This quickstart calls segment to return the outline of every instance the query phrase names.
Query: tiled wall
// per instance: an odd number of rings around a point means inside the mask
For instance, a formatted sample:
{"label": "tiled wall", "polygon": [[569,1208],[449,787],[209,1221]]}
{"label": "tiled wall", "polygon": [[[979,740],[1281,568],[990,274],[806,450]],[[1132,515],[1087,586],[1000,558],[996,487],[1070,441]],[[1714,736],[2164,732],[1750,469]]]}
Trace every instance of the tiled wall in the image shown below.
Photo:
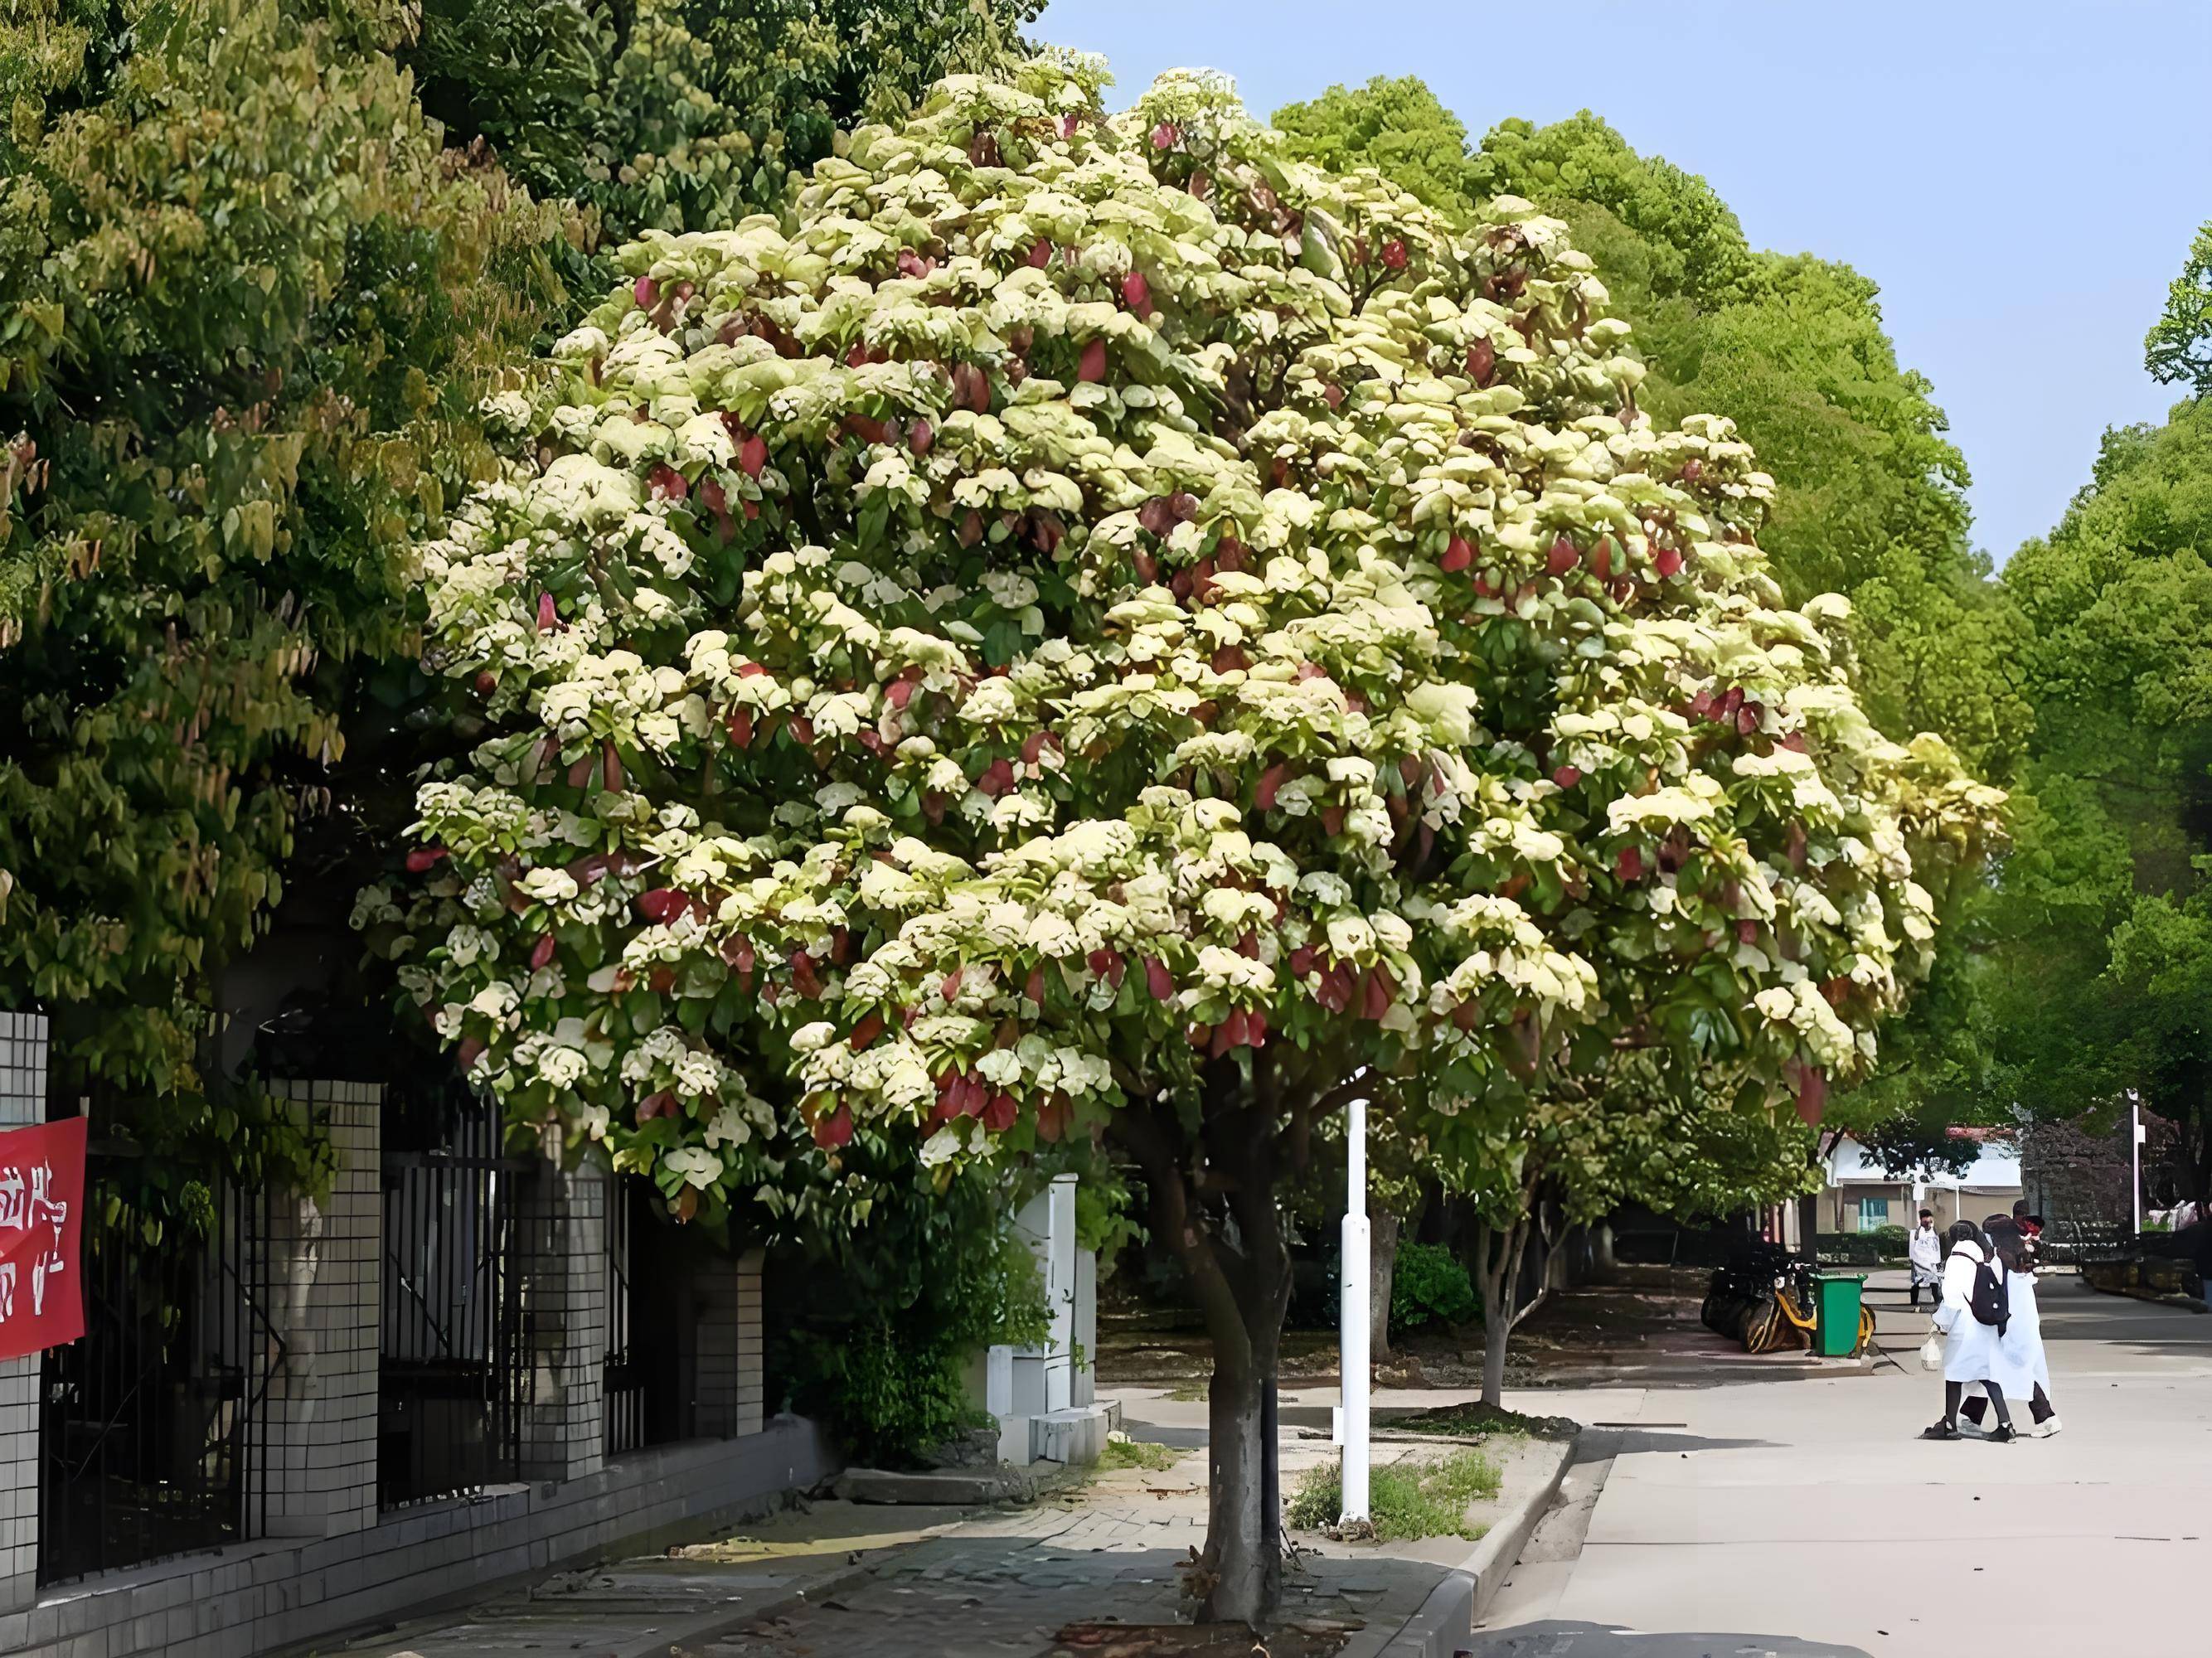
{"label": "tiled wall", "polygon": [[609,1316],[606,1254],[610,1191],[608,1172],[592,1163],[566,1172],[548,1163],[535,1172],[523,1204],[530,1375],[522,1424],[523,1475],[531,1479],[569,1479],[596,1473],[604,1463],[604,1388]]}
{"label": "tiled wall", "polygon": [[760,1251],[750,1252],[731,1262],[718,1255],[701,1268],[696,1298],[698,1313],[697,1388],[698,1430],[704,1435],[723,1436],[760,1432],[764,1416]]}
{"label": "tiled wall", "polygon": [[[380,1515],[377,1507],[378,1373],[383,1248],[379,1090],[367,1084],[290,1084],[292,1098],[328,1123],[338,1166],[326,1202],[273,1198],[264,1271],[283,1351],[272,1363],[256,1447],[270,1477],[266,1524],[258,1540],[98,1576],[40,1594],[35,1588],[39,1482],[36,1357],[0,1363],[0,1658],[240,1658],[308,1643],[442,1599],[764,1509],[783,1491],[815,1485],[836,1468],[813,1425],[794,1417],[763,1420],[759,1255],[700,1269],[702,1416],[701,1441],[642,1451],[604,1467],[600,1395],[606,1338],[606,1176],[548,1171],[525,1257],[534,1365],[525,1435],[529,1484]],[[45,1022],[40,1016],[0,1013],[0,1127],[45,1120]]]}
{"label": "tiled wall", "polygon": [[270,1476],[265,1533],[280,1537],[331,1536],[362,1528],[376,1521],[379,1347],[381,1268],[380,1089],[359,1083],[297,1082],[286,1085],[296,1107],[326,1121],[337,1161],[327,1201],[272,1196],[268,1273],[285,1350],[270,1380],[259,1449]]}
{"label": "tiled wall", "polygon": [[[25,1606],[34,1596],[40,1499],[38,1429],[40,1357],[35,1354],[0,1362],[0,1611]],[[46,1121],[46,1019],[39,1014],[0,1012],[0,1129],[29,1126]]]}
{"label": "tiled wall", "polygon": [[365,1529],[317,1540],[270,1540],[98,1577],[46,1593],[29,1610],[0,1614],[0,1653],[9,1658],[243,1658],[318,1643],[333,1634],[390,1621],[428,1604],[567,1565],[646,1549],[767,1511],[786,1490],[811,1486],[835,1472],[836,1464],[811,1423],[782,1416],[745,1439],[687,1443],[636,1453],[592,1476],[558,1484],[508,1487],[483,1497],[394,1511]]}

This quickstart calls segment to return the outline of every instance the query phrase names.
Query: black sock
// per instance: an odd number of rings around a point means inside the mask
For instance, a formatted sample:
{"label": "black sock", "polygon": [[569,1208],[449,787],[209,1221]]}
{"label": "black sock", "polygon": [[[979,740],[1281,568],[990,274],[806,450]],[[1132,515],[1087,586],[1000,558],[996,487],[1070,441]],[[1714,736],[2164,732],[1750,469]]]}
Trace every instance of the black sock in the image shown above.
{"label": "black sock", "polygon": [[2008,1428],[2012,1424],[2005,1399],[2000,1388],[1995,1383],[1985,1383],[1984,1387],[2000,1428]]}
{"label": "black sock", "polygon": [[1954,1426],[1963,1393],[1963,1383],[1947,1381],[1945,1384],[1945,1406],[1943,1421]]}

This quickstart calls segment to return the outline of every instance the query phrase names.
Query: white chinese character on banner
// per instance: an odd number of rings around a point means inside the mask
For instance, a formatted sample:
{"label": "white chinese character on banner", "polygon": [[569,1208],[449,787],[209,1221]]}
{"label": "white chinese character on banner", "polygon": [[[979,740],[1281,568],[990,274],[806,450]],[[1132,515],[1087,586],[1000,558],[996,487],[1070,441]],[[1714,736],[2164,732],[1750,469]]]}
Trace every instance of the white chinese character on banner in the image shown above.
{"label": "white chinese character on banner", "polygon": [[26,1189],[21,1170],[12,1165],[0,1170],[0,1230],[22,1230],[28,1223],[29,1216],[26,1199]]}
{"label": "white chinese character on banner", "polygon": [[12,1320],[15,1309],[15,1293],[16,1276],[16,1267],[13,1262],[0,1262],[0,1324],[4,1324]]}
{"label": "white chinese character on banner", "polygon": [[31,1276],[34,1315],[43,1315],[47,1278],[66,1269],[62,1248],[63,1232],[70,1208],[66,1201],[49,1196],[52,1174],[50,1165],[40,1164],[30,1170],[30,1223],[33,1225],[52,1225],[52,1242],[34,1262]]}

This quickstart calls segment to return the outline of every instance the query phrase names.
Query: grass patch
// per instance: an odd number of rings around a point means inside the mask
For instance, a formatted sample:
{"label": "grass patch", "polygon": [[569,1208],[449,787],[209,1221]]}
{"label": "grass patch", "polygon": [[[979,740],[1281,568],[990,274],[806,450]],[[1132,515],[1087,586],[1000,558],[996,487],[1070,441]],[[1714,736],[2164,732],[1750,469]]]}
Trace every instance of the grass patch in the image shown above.
{"label": "grass patch", "polygon": [[1201,1402],[1210,1399],[1210,1382],[1208,1378],[1199,1377],[1178,1382],[1169,1390],[1166,1396],[1169,1400],[1180,1402]]}
{"label": "grass patch", "polygon": [[1100,1473],[1133,1468],[1162,1473],[1179,1461],[1186,1454],[1180,1448],[1154,1442],[1136,1441],[1119,1432],[1110,1435],[1096,1467]]}
{"label": "grass patch", "polygon": [[1474,1401],[1400,1414],[1395,1412],[1375,1425],[1395,1431],[1479,1439],[1504,1435],[1522,1435],[1550,1439],[1572,1438],[1581,1424],[1567,1418],[1530,1416]]}
{"label": "grass patch", "polygon": [[[1410,1540],[1437,1536],[1456,1536],[1469,1541],[1480,1540],[1488,1527],[1468,1519],[1465,1511],[1470,1502],[1496,1498],[1502,1478],[1498,1466],[1480,1450],[1455,1450],[1435,1462],[1409,1457],[1370,1469],[1370,1506],[1377,1539],[1383,1541]],[[1341,1466],[1339,1459],[1307,1470],[1288,1506],[1287,1519],[1297,1528],[1316,1531],[1336,1524],[1341,1508]]]}

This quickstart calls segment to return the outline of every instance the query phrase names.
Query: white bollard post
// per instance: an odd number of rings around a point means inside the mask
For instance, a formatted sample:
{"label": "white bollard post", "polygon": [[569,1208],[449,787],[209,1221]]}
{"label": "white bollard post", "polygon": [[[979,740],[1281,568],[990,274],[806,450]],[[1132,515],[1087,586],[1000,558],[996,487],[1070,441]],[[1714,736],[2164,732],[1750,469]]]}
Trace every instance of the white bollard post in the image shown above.
{"label": "white bollard post", "polygon": [[2130,1089],[2130,1093],[2131,1113],[2131,1212],[2133,1234],[2139,1239],[2142,1233],[2142,1190],[2140,1173],[2141,1151],[2146,1139],[2146,1131],[2141,1121],[2139,1094]]}
{"label": "white bollard post", "polygon": [[1341,1224],[1340,1306],[1341,1435],[1341,1523],[1347,1526],[1370,1520],[1369,1388],[1370,1270],[1370,1224],[1366,1211],[1365,1100],[1354,1097],[1347,1108],[1347,1207]]}

